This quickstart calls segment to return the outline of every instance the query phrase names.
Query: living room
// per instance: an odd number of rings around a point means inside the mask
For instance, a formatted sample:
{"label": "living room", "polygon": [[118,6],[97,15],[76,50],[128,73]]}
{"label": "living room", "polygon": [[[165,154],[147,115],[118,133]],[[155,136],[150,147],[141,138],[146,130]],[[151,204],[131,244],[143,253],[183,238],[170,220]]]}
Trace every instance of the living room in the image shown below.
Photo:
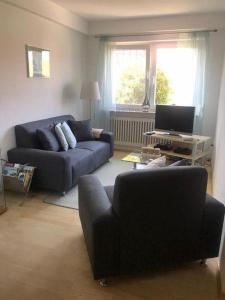
{"label": "living room", "polygon": [[[1,84],[0,103],[1,108],[0,145],[5,191],[3,198],[4,187],[0,185],[0,208],[3,200],[6,210],[0,217],[0,299],[122,299],[223,299],[225,292],[225,258],[224,233],[222,229],[223,218],[225,162],[224,158],[225,72],[224,56],[225,52],[225,6],[222,0],[210,1],[173,1],[169,4],[164,1],[126,1],[0,0],[1,71],[0,80]],[[7,160],[9,168],[19,168],[15,164],[29,164],[33,172],[26,190],[15,192],[15,185],[5,173],[7,169]],[[51,134],[57,148],[47,151],[39,144],[47,127],[58,126],[65,139]],[[203,252],[192,249],[197,239],[202,239],[196,233],[199,226],[205,228],[208,245]],[[205,201],[210,212],[205,226],[201,224],[199,211],[203,211]],[[163,122],[162,114],[168,113],[173,109],[173,125]],[[47,63],[42,61],[40,71],[33,58],[47,57]],[[154,212],[148,211],[148,201],[157,200],[158,205],[151,204]],[[207,143],[197,155],[191,147],[200,148],[202,142]],[[172,207],[179,203],[182,194],[183,206],[172,211]],[[174,203],[170,206],[163,202],[163,198],[174,199]],[[129,225],[132,239],[121,228]],[[153,157],[158,157],[162,167],[155,167]],[[162,146],[170,147],[176,145],[176,151],[169,148],[163,151]],[[117,258],[118,244],[124,248]],[[185,117],[181,117],[180,107],[185,109]],[[120,201],[119,197],[128,199],[129,203]],[[204,196],[204,203],[200,203],[200,194]],[[169,168],[165,166],[164,157],[167,164],[175,166]],[[143,169],[150,164],[153,170]],[[161,107],[167,110],[159,115]],[[187,122],[187,113],[193,120]],[[170,225],[166,228],[162,226],[163,222]],[[91,133],[88,139],[82,136]],[[78,155],[73,158],[73,149]],[[121,218],[121,227],[116,221]],[[115,188],[102,186],[113,186],[116,180]],[[104,209],[108,216],[102,215]]]}

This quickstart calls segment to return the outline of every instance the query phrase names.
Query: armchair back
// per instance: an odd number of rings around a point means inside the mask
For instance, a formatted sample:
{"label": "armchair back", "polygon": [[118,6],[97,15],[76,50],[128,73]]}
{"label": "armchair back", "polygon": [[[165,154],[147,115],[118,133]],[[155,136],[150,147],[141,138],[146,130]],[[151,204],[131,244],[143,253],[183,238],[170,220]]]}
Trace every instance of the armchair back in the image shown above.
{"label": "armchair back", "polygon": [[112,204],[114,212],[118,215],[120,222],[120,273],[132,272],[157,267],[158,265],[168,261],[175,262],[194,259],[198,256],[200,244],[200,236],[205,203],[207,182],[207,173],[205,169],[200,167],[173,167],[150,170],[139,170],[121,174],[116,179]]}

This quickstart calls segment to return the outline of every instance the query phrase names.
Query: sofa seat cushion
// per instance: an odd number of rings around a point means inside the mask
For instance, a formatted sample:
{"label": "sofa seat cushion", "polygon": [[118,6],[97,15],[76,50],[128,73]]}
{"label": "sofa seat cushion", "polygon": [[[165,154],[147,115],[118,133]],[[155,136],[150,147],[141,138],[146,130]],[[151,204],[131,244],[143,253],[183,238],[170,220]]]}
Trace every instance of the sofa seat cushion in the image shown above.
{"label": "sofa seat cushion", "polygon": [[72,170],[72,183],[74,186],[77,182],[79,177],[90,173],[94,171],[95,169],[95,164],[94,159],[93,152],[87,149],[83,149],[73,148],[75,149],[70,149],[67,151],[63,153],[63,155],[70,158],[70,163]]}
{"label": "sofa seat cushion", "polygon": [[104,148],[107,148],[107,143],[100,141],[84,141],[82,142],[78,142],[76,148],[83,149],[87,149],[93,151],[97,151]]}
{"label": "sofa seat cushion", "polygon": [[106,161],[110,158],[110,144],[105,142],[99,141],[85,141],[81,142],[78,142],[76,148],[79,149],[83,149],[87,150],[92,151],[94,157],[95,167],[96,168],[103,164]]}

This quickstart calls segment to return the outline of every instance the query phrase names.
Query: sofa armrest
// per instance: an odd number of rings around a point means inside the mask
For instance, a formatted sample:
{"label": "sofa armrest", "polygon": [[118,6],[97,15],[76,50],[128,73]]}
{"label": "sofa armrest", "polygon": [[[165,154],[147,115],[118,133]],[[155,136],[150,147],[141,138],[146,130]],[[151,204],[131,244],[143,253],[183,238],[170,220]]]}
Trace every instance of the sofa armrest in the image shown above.
{"label": "sofa armrest", "polygon": [[218,256],[219,252],[221,238],[224,218],[224,213],[225,209],[223,204],[214,198],[207,194],[206,196],[205,209],[203,220],[203,223],[201,235],[201,252],[203,253],[203,257],[201,258],[207,258],[214,257]]}
{"label": "sofa armrest", "polygon": [[114,148],[114,134],[111,132],[103,131],[101,134],[99,139],[96,140],[101,141],[111,144],[110,145],[110,153],[111,157],[113,156]]}
{"label": "sofa armrest", "polygon": [[53,190],[59,192],[64,192],[71,188],[72,184],[72,170],[70,164],[70,158],[65,155],[65,152],[56,152],[37,149],[25,148],[15,148],[8,151],[8,159],[10,162],[24,164],[28,163],[36,168],[33,180],[34,185],[41,188]]}
{"label": "sofa armrest", "polygon": [[82,226],[88,252],[95,280],[98,279],[118,274],[119,250],[119,224],[117,216],[115,216],[112,210],[111,203],[108,198],[104,188],[96,176],[91,175],[87,175],[80,178],[78,182],[79,208],[79,214]]}

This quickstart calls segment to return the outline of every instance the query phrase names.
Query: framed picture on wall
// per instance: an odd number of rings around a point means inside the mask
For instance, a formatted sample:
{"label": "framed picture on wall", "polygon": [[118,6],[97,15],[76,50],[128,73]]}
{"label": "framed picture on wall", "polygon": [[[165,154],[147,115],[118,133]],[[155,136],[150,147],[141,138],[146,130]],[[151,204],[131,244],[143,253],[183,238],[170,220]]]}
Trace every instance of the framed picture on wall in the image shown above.
{"label": "framed picture on wall", "polygon": [[38,48],[26,45],[25,47],[26,51],[27,69],[27,76],[30,78],[50,78],[50,51],[45,49]]}

